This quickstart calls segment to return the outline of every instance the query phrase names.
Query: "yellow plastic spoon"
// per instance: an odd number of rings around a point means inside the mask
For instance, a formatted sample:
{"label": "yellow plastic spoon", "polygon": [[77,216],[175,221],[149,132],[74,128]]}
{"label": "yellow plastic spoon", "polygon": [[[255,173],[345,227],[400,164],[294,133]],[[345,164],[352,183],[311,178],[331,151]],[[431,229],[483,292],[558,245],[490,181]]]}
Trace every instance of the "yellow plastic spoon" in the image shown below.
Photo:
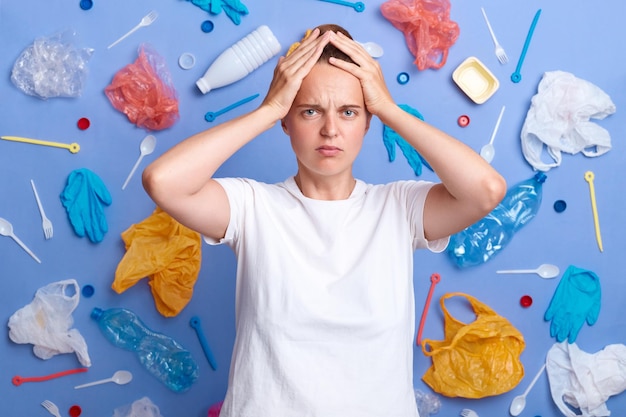
{"label": "yellow plastic spoon", "polygon": [[600,251],[603,252],[603,248],[598,216],[597,209],[595,194],[595,190],[593,181],[594,179],[594,173],[591,171],[587,171],[584,175],[585,180],[589,183],[590,195],[592,207],[596,237],[596,238]]}
{"label": "yellow plastic spoon", "polygon": [[79,152],[80,148],[79,143],[73,143],[69,144],[57,142],[47,141],[36,139],[27,138],[15,136],[1,136],[0,138],[6,140],[34,144],[46,146],[56,147],[68,149],[71,153],[75,153]]}

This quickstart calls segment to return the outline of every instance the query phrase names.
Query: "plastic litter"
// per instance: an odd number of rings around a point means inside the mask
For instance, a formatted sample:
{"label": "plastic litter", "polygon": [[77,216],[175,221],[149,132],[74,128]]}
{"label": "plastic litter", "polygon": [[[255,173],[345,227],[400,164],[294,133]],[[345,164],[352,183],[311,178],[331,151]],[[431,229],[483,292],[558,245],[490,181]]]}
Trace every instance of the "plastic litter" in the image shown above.
{"label": "plastic litter", "polygon": [[196,6],[208,12],[213,15],[219,14],[223,11],[235,25],[240,25],[242,17],[247,15],[249,12],[246,6],[239,0],[187,0]]}
{"label": "plastic litter", "polygon": [[46,360],[59,354],[74,352],[82,365],[86,367],[91,366],[87,345],[83,337],[77,329],[71,328],[73,324],[72,313],[78,305],[80,298],[78,283],[73,279],[68,279],[49,284],[37,290],[32,302],[15,312],[9,319],[8,323],[10,340],[19,344],[34,344],[33,351],[37,357]]}
{"label": "plastic litter", "polygon": [[342,0],[319,0],[321,1],[349,7],[353,8],[356,12],[363,12],[365,9],[365,5],[364,3],[360,1],[354,2]]}
{"label": "plastic litter", "polygon": [[87,236],[91,242],[96,243],[101,242],[108,231],[108,226],[104,211],[104,206],[109,206],[112,202],[111,195],[102,180],[93,172],[85,168],[72,171],[68,177],[66,186],[60,196],[61,201],[66,210],[70,222],[77,236],[82,237]]}
{"label": "plastic litter", "polygon": [[88,73],[87,65],[93,53],[93,49],[76,47],[77,33],[71,30],[66,30],[47,37],[38,38],[22,52],[15,62],[11,74],[11,82],[25,94],[44,99],[59,97],[77,98],[82,94]]}
{"label": "plastic litter", "polygon": [[212,32],[214,28],[214,24],[213,22],[209,20],[204,20],[201,25],[201,29],[204,33],[208,33]]}
{"label": "plastic litter", "polygon": [[176,91],[173,85],[170,73],[165,60],[150,45],[142,44],[139,49],[137,60],[118,71],[115,75],[110,85],[106,87],[104,91],[114,108],[128,116],[129,121],[139,127],[149,130],[160,130],[168,128],[175,124],[179,119],[179,105]]}
{"label": "plastic litter", "polygon": [[88,118],[82,117],[84,118],[80,118],[77,123],[77,127],[81,130],[85,130],[89,128],[90,126],[90,121]]}
{"label": "plastic litter", "polygon": [[397,75],[397,82],[402,85],[406,84],[409,82],[410,78],[409,74],[405,72],[402,72]]}
{"label": "plastic litter", "polygon": [[12,378],[12,382],[15,386],[19,386],[24,383],[33,382],[41,382],[65,376],[88,371],[88,368],[77,368],[58,372],[42,376],[29,377],[25,377],[17,375]]}
{"label": "plastic litter", "polygon": [[135,353],[144,367],[154,376],[174,392],[183,392],[188,390],[198,377],[198,366],[191,354],[172,338],[161,333],[156,332],[148,328],[134,312],[123,308],[113,308],[105,310],[98,308],[93,308],[91,318],[95,320],[103,334],[112,344],[118,347]]}
{"label": "plastic litter", "polygon": [[[616,112],[616,106],[605,92],[590,82],[577,78],[573,74],[561,71],[545,72],[538,86],[537,94],[533,96],[521,132],[522,151],[527,162],[536,170],[547,171],[561,164],[562,152],[573,154],[581,152],[587,157],[595,157],[603,155],[611,149],[611,138],[608,131],[590,120],[593,119],[600,120]],[[544,162],[542,156],[545,156],[544,145],[551,162]]]}
{"label": "plastic litter", "polygon": [[197,280],[201,264],[201,238],[200,234],[180,224],[165,212],[157,207],[152,214],[141,222],[130,227],[121,234],[127,251],[117,266],[112,289],[119,294],[125,291],[147,276],[157,310],[164,316],[169,317],[177,315],[189,302],[193,294],[193,288]]}
{"label": "plastic litter", "polygon": [[447,60],[449,48],[455,43],[460,33],[459,25],[450,19],[450,0],[389,0],[381,5],[381,11],[384,17],[397,29],[403,32],[407,46],[415,58],[414,62],[419,70],[431,69],[439,69],[443,67]]}
{"label": "plastic litter", "polygon": [[[553,345],[547,355],[546,366],[552,399],[565,417],[603,417],[611,415],[620,415],[620,410],[614,414],[608,409],[606,403],[611,396],[617,395],[626,390],[626,346],[622,344],[611,344],[606,346],[601,350],[592,354],[583,351],[574,343],[561,342]],[[577,408],[579,412],[574,412],[571,407]]]}
{"label": "plastic litter", "polygon": [[419,415],[421,417],[429,417],[430,415],[438,413],[441,407],[441,401],[438,396],[431,393],[425,393],[418,389],[415,389],[414,392],[415,397]]}
{"label": "plastic litter", "polygon": [[601,289],[599,277],[592,271],[570,265],[564,273],[556,289],[549,306],[544,315],[545,321],[551,321],[550,328],[550,336],[555,337],[558,342],[562,342],[567,339],[569,343],[574,343],[585,321],[590,327],[598,320],[601,304]]}
{"label": "plastic litter", "polygon": [[534,16],[534,17],[526,37],[516,69],[511,76],[511,80],[515,83],[519,83],[522,78],[521,73],[521,69],[531,40],[536,26],[539,18],[541,14],[541,9],[539,9]]}
{"label": "plastic litter", "polygon": [[[432,364],[422,378],[434,391],[448,397],[481,398],[501,394],[509,391],[519,384],[524,375],[524,370],[520,356],[525,347],[525,342],[522,334],[505,318],[499,315],[488,306],[468,294],[458,293],[448,293],[441,297],[440,302],[444,317],[444,340],[438,341],[426,339],[422,340],[422,352],[432,358]],[[445,300],[456,296],[463,297],[468,301],[476,316],[475,321],[467,324],[451,316],[445,305]]]}
{"label": "plastic litter", "polygon": [[159,409],[148,397],[144,397],[140,399],[135,401],[131,404],[122,406],[115,409],[113,413],[113,417],[163,417],[160,413]]}
{"label": "plastic litter", "polygon": [[[396,152],[396,144],[401,150],[407,161],[417,176],[422,174],[422,164],[432,171],[432,169],[425,159],[395,131],[386,125],[383,125],[383,142],[388,153],[389,161],[392,162],[395,160]],[[406,104],[401,104],[398,106],[408,113],[422,120],[424,120],[423,116],[417,110]]]}
{"label": "plastic litter", "polygon": [[280,52],[281,46],[277,39],[269,27],[265,25],[261,25],[256,29],[230,47],[223,51],[212,63],[206,71],[204,75],[196,81],[196,85],[203,94],[205,94],[214,89],[225,86],[240,80],[245,77]]}
{"label": "plastic litter", "polygon": [[487,262],[504,249],[519,230],[535,217],[541,205],[542,197],[542,185],[547,176],[542,172],[538,172],[531,178],[517,184],[510,188],[501,203],[490,213],[482,219],[451,237],[447,252],[454,264],[460,268],[478,265]]}
{"label": "plastic litter", "polygon": [[223,404],[223,401],[219,401],[211,406],[208,411],[208,416],[206,417],[219,417],[220,412]]}

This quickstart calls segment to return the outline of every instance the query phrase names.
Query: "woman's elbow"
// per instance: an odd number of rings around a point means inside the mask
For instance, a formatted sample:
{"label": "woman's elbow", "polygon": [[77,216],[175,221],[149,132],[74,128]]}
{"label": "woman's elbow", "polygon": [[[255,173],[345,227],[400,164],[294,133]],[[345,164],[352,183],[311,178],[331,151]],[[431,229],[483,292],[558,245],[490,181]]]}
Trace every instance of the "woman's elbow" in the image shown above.
{"label": "woman's elbow", "polygon": [[507,190],[507,185],[503,176],[494,171],[492,174],[487,176],[483,181],[482,204],[482,208],[485,214],[485,215],[492,211],[502,200],[506,194]]}
{"label": "woman's elbow", "polygon": [[159,173],[160,171],[152,164],[147,166],[144,170],[142,174],[142,183],[143,187],[146,192],[152,199],[156,201],[164,188],[166,187],[163,180],[163,175]]}

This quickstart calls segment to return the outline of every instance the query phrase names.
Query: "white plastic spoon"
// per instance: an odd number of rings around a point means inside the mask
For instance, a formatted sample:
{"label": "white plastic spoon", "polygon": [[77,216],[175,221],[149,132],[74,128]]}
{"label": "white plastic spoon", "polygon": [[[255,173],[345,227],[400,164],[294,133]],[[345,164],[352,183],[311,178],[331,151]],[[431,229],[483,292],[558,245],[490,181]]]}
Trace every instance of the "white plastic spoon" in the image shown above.
{"label": "white plastic spoon", "polygon": [[493,142],[497,133],[505,109],[504,105],[501,110],[495,126],[493,131],[489,142],[481,148],[480,154],[486,161],[490,163],[493,159],[495,155],[495,149],[493,145]]}
{"label": "white plastic spoon", "polygon": [[115,372],[111,378],[104,379],[80,385],[74,387],[75,389],[79,389],[92,386],[106,383],[113,382],[119,385],[123,385],[129,383],[132,379],[132,373],[128,371],[124,370],[120,370]]}
{"label": "white plastic spoon", "polygon": [[3,218],[0,218],[0,235],[10,237],[30,255],[34,259],[39,263],[41,263],[40,259],[14,234],[12,224],[7,220]]}
{"label": "white plastic spoon", "polygon": [[518,416],[524,410],[526,403],[526,397],[540,376],[546,368],[545,362],[523,394],[515,397],[512,402],[510,406],[510,410],[509,411],[512,416]]}
{"label": "white plastic spoon", "polygon": [[528,269],[506,270],[499,270],[495,273],[502,274],[515,274],[534,273],[538,274],[541,278],[548,279],[553,278],[559,275],[560,270],[556,265],[548,264],[541,264],[538,268],[534,269]]}
{"label": "white plastic spoon", "polygon": [[138,167],[144,156],[151,154],[154,150],[156,145],[156,138],[152,135],[147,135],[142,141],[140,145],[140,155],[128,176],[121,189],[124,190]]}
{"label": "white plastic spoon", "polygon": [[374,58],[378,58],[382,56],[383,56],[384,52],[383,47],[378,44],[374,42],[363,42],[365,43],[358,42],[369,54],[371,56]]}

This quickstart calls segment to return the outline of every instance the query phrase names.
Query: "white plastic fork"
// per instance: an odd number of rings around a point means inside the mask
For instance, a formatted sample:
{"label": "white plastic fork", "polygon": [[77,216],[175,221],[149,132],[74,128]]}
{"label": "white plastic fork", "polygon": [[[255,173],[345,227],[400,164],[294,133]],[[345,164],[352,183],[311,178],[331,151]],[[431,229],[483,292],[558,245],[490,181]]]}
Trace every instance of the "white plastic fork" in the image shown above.
{"label": "white plastic fork", "polygon": [[148,26],[154,22],[158,18],[158,13],[153,10],[141,19],[140,23],[125,34],[117,40],[107,47],[108,50],[136,31],[142,27]]}
{"label": "white plastic fork", "polygon": [[31,178],[31,184],[36,200],[42,219],[42,226],[44,233],[45,239],[51,239],[53,236],[53,226],[51,221],[47,217],[45,213],[42,205],[36,188],[33,180]]}
{"label": "white plastic fork", "polygon": [[52,401],[46,400],[44,400],[41,404],[48,412],[56,417],[61,417],[59,410],[59,409],[56,404],[55,405]]}
{"label": "white plastic fork", "polygon": [[508,61],[508,57],[504,49],[500,44],[497,39],[491,26],[485,11],[483,7],[481,7],[481,10],[489,31],[491,35],[493,41],[495,45],[495,54],[498,60],[502,64],[506,64]]}
{"label": "white plastic fork", "polygon": [[469,409],[463,409],[460,414],[463,417],[479,417],[477,413],[473,410]]}

